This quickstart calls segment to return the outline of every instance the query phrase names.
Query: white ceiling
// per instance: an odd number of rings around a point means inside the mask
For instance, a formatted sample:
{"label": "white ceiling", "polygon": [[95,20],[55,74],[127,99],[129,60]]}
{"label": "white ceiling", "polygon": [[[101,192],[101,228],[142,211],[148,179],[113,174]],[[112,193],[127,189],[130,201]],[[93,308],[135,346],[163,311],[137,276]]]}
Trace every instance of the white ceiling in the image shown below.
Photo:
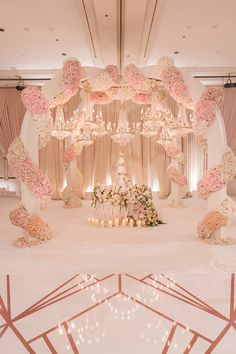
{"label": "white ceiling", "polygon": [[[234,17],[236,12],[236,0],[105,0],[0,0],[0,28],[4,28],[5,32],[0,32],[0,78],[21,75],[25,77],[51,77],[57,69],[61,68],[63,61],[66,57],[62,53],[78,58],[84,66],[96,66],[103,67],[110,63],[124,66],[132,62],[139,66],[151,65],[156,64],[158,58],[164,55],[172,56],[177,66],[193,68],[191,72],[210,73],[236,73],[236,49],[232,40],[236,33]],[[180,54],[172,54],[177,50]]]}

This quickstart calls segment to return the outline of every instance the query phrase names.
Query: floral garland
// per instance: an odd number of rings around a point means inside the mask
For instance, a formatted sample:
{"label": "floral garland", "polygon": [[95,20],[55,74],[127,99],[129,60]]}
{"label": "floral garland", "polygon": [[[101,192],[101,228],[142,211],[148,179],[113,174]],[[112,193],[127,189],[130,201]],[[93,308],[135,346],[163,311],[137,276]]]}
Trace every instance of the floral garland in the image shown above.
{"label": "floral garland", "polygon": [[168,144],[164,146],[167,156],[171,158],[176,159],[179,164],[184,165],[186,161],[185,154],[179,150],[177,146],[173,144]]}
{"label": "floral garland", "polygon": [[37,86],[27,86],[21,93],[21,98],[22,102],[27,110],[33,115],[40,115],[48,112],[49,108],[49,104],[46,99],[43,95],[41,88]]}
{"label": "floral garland", "polygon": [[106,186],[98,184],[95,187],[93,191],[92,206],[96,207],[107,202],[114,206],[117,206],[126,208],[128,213],[128,217],[134,220],[134,225],[137,226],[137,221],[141,220],[142,224],[149,226],[156,226],[163,223],[158,219],[158,215],[153,204],[152,195],[151,189],[145,185],[140,186],[136,185],[132,185],[128,180],[124,186],[117,185],[111,186]]}
{"label": "floral garland", "polygon": [[177,170],[174,166],[170,164],[167,169],[167,176],[172,182],[176,184],[184,190],[186,190],[187,184],[187,180],[186,176],[185,176]]}
{"label": "floral garland", "polygon": [[[170,164],[167,168],[167,176],[171,181],[179,186],[182,197],[184,197],[186,194],[188,190],[188,182],[186,176],[179,171],[174,165]],[[184,165],[186,161],[185,154],[179,150],[179,148],[173,143],[168,143],[170,144],[165,144],[164,146],[167,156],[171,158],[171,159],[175,159],[180,165]],[[178,200],[178,204],[176,201],[171,194],[170,194],[167,199],[167,205],[172,208],[180,207],[182,205]]]}
{"label": "floral garland", "polygon": [[52,189],[51,184],[47,176],[44,176],[43,172],[38,169],[37,165],[33,163],[28,153],[25,149],[20,137],[16,137],[8,149],[8,154],[7,156],[8,162],[12,172],[16,178],[26,185],[32,192],[35,197],[39,198],[46,197],[50,197],[52,193]]}
{"label": "floral garland", "polygon": [[205,173],[204,177],[198,182],[198,190],[202,198],[206,199],[214,192],[221,190],[225,184],[229,182],[236,174],[236,157],[231,149],[223,155],[221,163],[215,167]]}
{"label": "floral garland", "polygon": [[97,91],[105,91],[112,87],[114,83],[118,80],[119,76],[118,67],[113,65],[109,65],[105,68],[104,72],[97,76],[93,78],[86,80],[83,84],[83,85],[86,90]]}
{"label": "floral garland", "polygon": [[49,141],[50,141],[52,129],[53,129],[53,119],[50,111],[47,111],[49,112],[39,115],[33,115],[32,118],[34,120],[35,126],[39,136],[39,149],[41,149],[46,146]]}
{"label": "floral garland", "polygon": [[111,103],[114,100],[108,96],[105,92],[95,91],[90,93],[90,101],[95,104],[100,104],[102,105]]}
{"label": "floral garland", "polygon": [[132,100],[137,104],[150,105],[152,100],[152,95],[149,93],[137,93],[133,96]]}
{"label": "floral garland", "polygon": [[118,100],[123,101],[132,99],[135,94],[135,90],[132,87],[126,86],[122,87],[112,87],[106,91],[107,96],[113,100],[115,99]]}
{"label": "floral garland", "polygon": [[14,244],[19,247],[30,247],[38,245],[46,242],[52,239],[52,233],[49,227],[39,216],[35,215],[30,215],[24,206],[20,205],[11,211],[9,216],[12,224],[23,229],[26,234],[22,237],[17,239]]}
{"label": "floral garland", "polygon": [[77,143],[72,144],[71,143],[65,151],[63,155],[63,156],[62,160],[65,167],[66,168],[68,168],[70,162],[76,159],[81,153],[83,149],[83,147],[79,142],[75,142]]}
{"label": "floral garland", "polygon": [[65,187],[62,193],[62,199],[64,203],[64,207],[69,208],[78,208],[82,206],[81,198],[83,197],[82,187],[83,185],[83,178],[81,173],[79,169],[78,168],[70,186]]}
{"label": "floral garland", "polygon": [[187,108],[193,109],[194,105],[193,99],[189,96],[187,85],[186,85],[182,74],[179,69],[176,68],[172,59],[166,57],[162,57],[158,62],[157,67],[158,73],[162,81],[162,85],[167,89],[169,93],[178,103],[182,103]]}
{"label": "floral garland", "polygon": [[[215,243],[219,244],[219,240],[214,237],[214,232],[218,231],[223,227],[228,226],[236,216],[236,205],[234,201],[228,196],[221,204],[221,205],[217,210],[213,210],[208,213],[199,223],[197,229],[198,234],[199,238]],[[228,239],[222,240],[222,244],[228,244],[233,242]]]}
{"label": "floral garland", "polygon": [[143,89],[144,84],[146,79],[145,77],[140,71],[134,64],[129,64],[131,65],[126,66],[124,70],[124,78],[128,85],[135,89],[140,90],[138,89]]}
{"label": "floral garland", "polygon": [[50,103],[50,108],[53,108],[59,105],[64,105],[73,96],[78,92],[80,85],[81,82],[82,68],[80,63],[79,60],[72,58],[68,58],[64,63],[63,65],[62,78],[60,86],[61,86],[58,92],[54,98]]}
{"label": "floral garland", "polygon": [[202,146],[206,149],[207,147],[207,140],[208,130],[211,125],[214,121],[216,117],[216,107],[222,108],[223,98],[223,89],[220,87],[209,86],[211,87],[206,88],[197,104],[196,105],[194,111],[194,116],[193,131],[197,139]]}
{"label": "floral garland", "polygon": [[63,69],[63,81],[62,88],[64,93],[71,98],[73,96],[77,93],[80,85],[81,75],[81,65],[78,59],[69,58],[64,62]]}

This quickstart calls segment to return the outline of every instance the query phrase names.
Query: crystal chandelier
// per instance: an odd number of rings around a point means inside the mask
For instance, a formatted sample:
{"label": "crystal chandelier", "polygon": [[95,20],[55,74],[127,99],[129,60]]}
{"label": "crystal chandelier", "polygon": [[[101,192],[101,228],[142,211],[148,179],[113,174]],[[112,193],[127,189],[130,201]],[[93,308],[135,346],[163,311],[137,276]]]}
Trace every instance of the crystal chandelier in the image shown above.
{"label": "crystal chandelier", "polygon": [[69,119],[70,120],[65,121],[64,114],[63,106],[58,106],[56,110],[56,115],[54,124],[53,129],[51,133],[51,135],[55,137],[59,140],[62,140],[67,137],[71,135],[73,130],[75,126],[75,122],[73,118]]}
{"label": "crystal chandelier", "polygon": [[98,113],[100,114],[96,114],[95,123],[96,121],[96,126],[93,133],[95,137],[101,137],[105,136],[108,132],[110,126],[109,122],[106,126],[104,119],[103,121],[102,112]]}
{"label": "crystal chandelier", "polygon": [[174,134],[167,125],[163,125],[160,130],[160,132],[158,136],[158,138],[156,142],[161,145],[167,145],[171,143],[174,139]]}
{"label": "crystal chandelier", "polygon": [[187,114],[186,109],[182,104],[179,104],[178,114],[176,118],[173,117],[173,114],[168,124],[170,128],[175,135],[183,136],[188,134],[192,132],[193,131],[192,126],[193,121],[192,119],[192,115],[190,114],[188,118]]}
{"label": "crystal chandelier", "polygon": [[135,135],[131,130],[127,117],[127,111],[126,107],[122,106],[121,106],[119,114],[119,117],[118,124],[115,130],[115,133],[111,135],[112,140],[116,143],[120,144],[120,145],[124,146],[128,143],[133,139],[134,139]]}
{"label": "crystal chandelier", "polygon": [[92,130],[90,125],[85,123],[81,126],[80,126],[79,130],[77,133],[76,137],[76,141],[80,143],[81,145],[85,146],[85,147],[90,145],[94,143],[95,139],[95,137]]}

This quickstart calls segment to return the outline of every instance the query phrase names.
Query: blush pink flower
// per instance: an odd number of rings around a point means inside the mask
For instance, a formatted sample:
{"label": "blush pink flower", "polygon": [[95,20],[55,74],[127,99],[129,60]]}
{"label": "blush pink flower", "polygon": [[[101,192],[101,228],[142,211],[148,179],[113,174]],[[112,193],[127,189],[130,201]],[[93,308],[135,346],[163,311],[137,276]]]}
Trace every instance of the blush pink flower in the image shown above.
{"label": "blush pink flower", "polygon": [[135,89],[141,89],[143,86],[145,82],[145,78],[144,76],[134,64],[131,64],[127,66],[124,71],[124,76],[125,80],[129,85]]}
{"label": "blush pink flower", "polygon": [[112,98],[108,97],[106,93],[105,92],[95,91],[90,94],[90,99],[92,103],[97,104],[108,104],[112,102]]}
{"label": "blush pink flower", "polygon": [[43,95],[40,87],[36,86],[28,86],[23,90],[21,94],[21,98],[22,102],[27,110],[33,115],[39,115],[48,112],[49,108],[49,104]]}
{"label": "blush pink flower", "polygon": [[81,75],[81,66],[80,62],[76,59],[69,59],[65,61],[63,68],[63,89],[64,93],[70,97],[74,96],[78,91],[80,85]]}
{"label": "blush pink flower", "polygon": [[178,154],[179,153],[179,149],[175,146],[170,146],[166,148],[166,152],[167,156],[171,158],[175,158]]}
{"label": "blush pink flower", "polygon": [[142,104],[147,105],[151,104],[151,94],[147,93],[137,93],[133,96],[132,100],[137,104]]}
{"label": "blush pink flower", "polygon": [[114,82],[118,80],[119,78],[119,73],[118,69],[116,65],[107,65],[105,69],[105,73],[106,71],[111,77]]}
{"label": "blush pink flower", "polygon": [[217,168],[212,168],[214,169],[209,170],[205,175],[198,183],[198,190],[202,198],[207,199],[211,193],[215,192],[220,190],[225,183],[225,182]]}

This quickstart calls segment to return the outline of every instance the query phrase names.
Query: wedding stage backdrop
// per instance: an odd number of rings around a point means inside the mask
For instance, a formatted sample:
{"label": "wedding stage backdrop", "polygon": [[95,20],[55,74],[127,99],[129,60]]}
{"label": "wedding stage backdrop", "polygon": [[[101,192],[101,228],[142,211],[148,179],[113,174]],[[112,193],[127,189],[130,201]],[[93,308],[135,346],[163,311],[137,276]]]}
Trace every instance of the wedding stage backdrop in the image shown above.
{"label": "wedding stage backdrop", "polygon": [[[166,178],[166,168],[169,162],[169,158],[166,155],[163,147],[155,143],[155,138],[148,139],[139,135],[127,146],[126,151],[128,173],[135,182],[140,183],[146,183],[152,187],[153,191],[160,191],[160,197],[165,197],[168,195],[170,186],[169,182]],[[119,148],[109,137],[104,137],[95,141],[93,145],[85,148],[78,159],[78,164],[84,179],[84,190],[91,190],[97,182],[104,183],[110,183],[115,174],[117,157]],[[3,151],[0,156],[0,174],[3,178],[3,156],[5,155],[10,144],[19,133],[25,110],[20,98],[20,93],[14,89],[0,89],[0,135],[1,147]],[[66,183],[66,172],[62,165],[62,158],[65,147],[63,143],[52,137],[47,146],[40,151],[40,168],[46,172],[52,183],[53,187],[53,199],[60,199],[63,188]],[[182,139],[183,149],[187,156],[186,175],[188,179],[190,191],[196,190],[196,184],[203,174],[206,167],[206,159],[202,150],[192,133],[186,137]],[[228,143],[236,154],[236,123],[235,119],[236,113],[236,88],[224,89],[224,96],[223,115],[225,123]],[[120,104],[116,101],[108,105],[97,106],[98,111],[102,111],[104,119],[114,122],[117,118],[117,109]],[[65,117],[70,118],[80,102],[80,97],[77,93],[66,105]],[[128,106],[129,119],[132,121],[139,121],[141,106],[129,101]],[[231,185],[230,194],[236,194],[235,180]],[[171,107],[175,113],[177,106],[171,98],[170,101]]]}
{"label": "wedding stage backdrop", "polygon": [[[135,184],[145,183],[151,187],[153,191],[159,191],[159,196],[162,198],[168,197],[170,186],[169,180],[166,177],[166,169],[170,161],[165,152],[163,146],[157,144],[155,138],[146,138],[139,134],[126,148],[126,157],[128,174]],[[83,149],[82,153],[78,158],[78,166],[83,176],[83,186],[85,191],[91,191],[96,183],[111,184],[116,172],[116,165],[118,154],[120,147],[111,140],[109,136],[106,136],[101,139],[97,139],[94,144]],[[3,151],[6,153],[8,147],[12,141],[19,133],[25,110],[20,100],[20,96],[18,92],[12,89],[0,90],[0,119],[0,140],[2,144]],[[62,162],[63,153],[65,149],[65,143],[52,137],[46,147],[40,150],[40,168],[47,174],[51,181],[53,186],[53,199],[60,199],[62,190],[66,184],[67,173],[63,167]],[[182,138],[183,151],[187,154],[187,162],[184,173],[186,174],[189,181],[189,186],[190,192],[197,189],[196,184],[201,177],[205,169],[205,158],[203,150],[196,141],[194,135],[189,133],[188,137]],[[98,112],[102,112],[104,121],[117,122],[120,103],[116,101],[106,105],[96,105],[95,108]],[[138,122],[140,118],[140,111],[142,107],[128,100],[127,108],[128,116],[130,122]],[[80,102],[80,97],[77,93],[66,105],[66,109],[65,114],[66,118],[70,118]],[[176,115],[177,110],[177,106],[173,99],[169,98],[168,104]],[[1,171],[3,171],[3,156],[1,159]]]}

